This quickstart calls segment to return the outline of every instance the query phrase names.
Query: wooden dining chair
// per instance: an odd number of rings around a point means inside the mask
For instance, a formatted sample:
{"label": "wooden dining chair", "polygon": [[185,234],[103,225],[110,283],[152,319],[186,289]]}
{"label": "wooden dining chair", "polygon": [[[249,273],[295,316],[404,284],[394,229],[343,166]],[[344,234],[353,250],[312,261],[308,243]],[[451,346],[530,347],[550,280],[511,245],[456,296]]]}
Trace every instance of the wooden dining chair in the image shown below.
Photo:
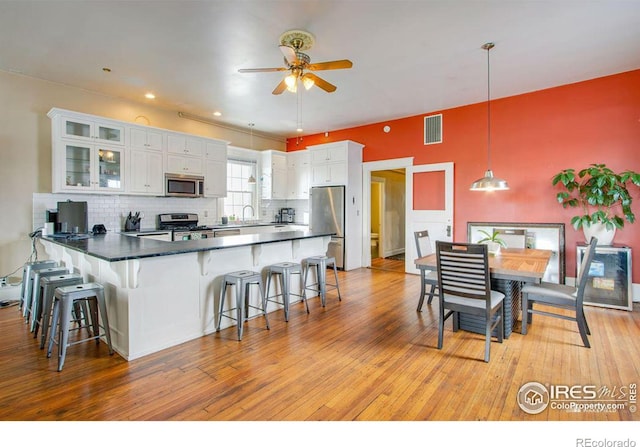
{"label": "wooden dining chair", "polygon": [[453,332],[459,330],[459,317],[460,313],[484,317],[485,325],[485,348],[484,361],[489,362],[492,333],[496,327],[498,341],[502,343],[504,336],[504,311],[503,304],[505,295],[498,291],[491,290],[490,275],[487,244],[458,243],[452,242],[436,241],[436,248],[439,288],[439,318],[438,349],[442,349],[443,344],[444,326],[446,320],[453,315]]}
{"label": "wooden dining chair", "polygon": [[[420,271],[421,281],[421,289],[417,311],[421,313],[424,300],[427,294],[426,290],[427,286],[430,287],[428,303],[430,305],[433,299],[433,297],[438,295],[436,291],[438,284],[437,271],[427,270],[421,267]],[[432,254],[432,249],[428,230],[414,232],[414,236],[418,258]]]}
{"label": "wooden dining chair", "polygon": [[[574,287],[563,284],[544,282],[537,284],[527,284],[522,289],[522,317],[521,334],[527,334],[527,326],[532,323],[532,314],[539,314],[577,322],[578,329],[585,347],[590,348],[588,337],[590,333],[584,312],[583,305],[584,292],[589,275],[589,269],[593,260],[598,238],[592,237],[581,262],[579,274]],[[561,310],[557,312],[546,310],[535,309],[533,304],[539,304]]]}

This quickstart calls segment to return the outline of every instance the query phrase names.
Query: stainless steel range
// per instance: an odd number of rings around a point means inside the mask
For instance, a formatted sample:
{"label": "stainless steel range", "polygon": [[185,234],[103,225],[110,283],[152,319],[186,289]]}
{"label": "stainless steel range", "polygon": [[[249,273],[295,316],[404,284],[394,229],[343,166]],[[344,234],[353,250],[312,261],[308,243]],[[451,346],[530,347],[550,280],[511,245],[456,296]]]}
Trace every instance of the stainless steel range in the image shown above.
{"label": "stainless steel range", "polygon": [[198,215],[191,213],[170,213],[168,214],[159,214],[157,217],[157,226],[159,230],[171,230],[173,233],[173,241],[197,240],[202,239],[213,238],[214,234],[213,230],[205,226],[198,226]]}

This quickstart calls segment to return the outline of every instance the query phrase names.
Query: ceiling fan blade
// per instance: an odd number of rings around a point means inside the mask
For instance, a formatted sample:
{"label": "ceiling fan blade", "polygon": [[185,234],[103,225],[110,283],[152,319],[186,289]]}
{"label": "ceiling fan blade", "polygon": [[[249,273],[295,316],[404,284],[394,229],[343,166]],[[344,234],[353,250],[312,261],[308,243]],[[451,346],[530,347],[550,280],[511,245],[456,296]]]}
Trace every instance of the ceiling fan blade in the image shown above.
{"label": "ceiling fan blade", "polygon": [[285,45],[280,45],[279,47],[285,58],[285,59],[289,65],[296,65],[298,61],[298,60],[295,49],[289,46]]}
{"label": "ceiling fan blade", "polygon": [[325,91],[330,93],[335,91],[337,87],[331,84],[323,79],[312,73],[306,73],[302,76],[303,80],[304,78],[308,78],[314,81],[314,84]]}
{"label": "ceiling fan blade", "polygon": [[353,66],[352,62],[349,60],[337,60],[335,61],[331,61],[309,64],[306,68],[313,71],[324,70],[343,69],[347,69]]}
{"label": "ceiling fan blade", "polygon": [[238,72],[243,73],[267,72],[275,72],[288,70],[289,69],[284,67],[280,67],[278,68],[263,68],[243,69],[239,69]]}
{"label": "ceiling fan blade", "polygon": [[276,86],[272,93],[274,95],[278,95],[282,93],[287,87],[287,85],[284,79]]}

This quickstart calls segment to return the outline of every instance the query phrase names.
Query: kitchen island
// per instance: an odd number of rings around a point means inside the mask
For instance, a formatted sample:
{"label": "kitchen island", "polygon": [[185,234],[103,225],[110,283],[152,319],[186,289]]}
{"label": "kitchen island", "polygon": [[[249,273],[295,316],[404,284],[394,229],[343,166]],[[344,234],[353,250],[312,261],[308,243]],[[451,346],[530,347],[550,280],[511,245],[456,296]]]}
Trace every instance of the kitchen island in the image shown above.
{"label": "kitchen island", "polygon": [[[95,281],[104,284],[114,349],[125,359],[132,360],[214,332],[219,296],[220,283],[224,274],[239,270],[263,271],[266,266],[279,262],[298,262],[309,256],[325,254],[332,234],[317,233],[306,231],[288,231],[275,233],[239,235],[200,240],[171,242],[113,234],[95,236],[83,239],[41,237],[41,242],[49,259],[57,260],[73,271],[81,274],[85,281]],[[251,305],[259,306],[258,291],[252,291]],[[230,289],[226,299],[225,308],[233,307]],[[300,286],[298,275],[293,276],[292,290]],[[276,304],[270,304],[269,312],[280,310]],[[235,323],[223,318],[223,328]]]}

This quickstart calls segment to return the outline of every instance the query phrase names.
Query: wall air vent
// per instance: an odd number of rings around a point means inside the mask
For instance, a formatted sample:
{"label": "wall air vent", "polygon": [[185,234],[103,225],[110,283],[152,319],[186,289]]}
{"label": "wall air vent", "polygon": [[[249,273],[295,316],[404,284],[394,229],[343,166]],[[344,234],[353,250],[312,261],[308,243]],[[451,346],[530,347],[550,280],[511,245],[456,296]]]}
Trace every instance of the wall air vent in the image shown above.
{"label": "wall air vent", "polygon": [[424,116],[424,145],[442,143],[442,114],[436,114],[438,115]]}

